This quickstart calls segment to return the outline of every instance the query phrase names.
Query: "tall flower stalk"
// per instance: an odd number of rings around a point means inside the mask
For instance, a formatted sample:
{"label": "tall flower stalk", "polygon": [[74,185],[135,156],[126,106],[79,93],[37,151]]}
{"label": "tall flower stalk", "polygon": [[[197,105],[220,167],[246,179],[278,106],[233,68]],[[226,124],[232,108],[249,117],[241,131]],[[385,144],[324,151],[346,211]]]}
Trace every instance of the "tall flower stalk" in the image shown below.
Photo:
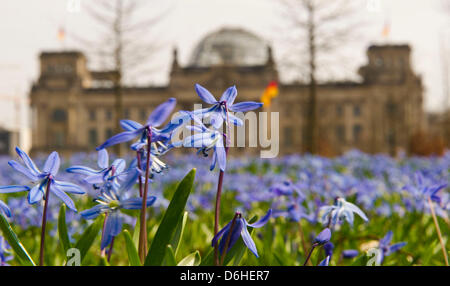
{"label": "tall flower stalk", "polygon": [[440,243],[444,258],[447,267],[448,265],[449,267],[449,262],[447,253],[445,245],[441,232],[437,218],[436,214],[435,213],[433,202],[430,196],[429,195],[428,200],[429,206],[430,208],[434,223],[437,233]]}

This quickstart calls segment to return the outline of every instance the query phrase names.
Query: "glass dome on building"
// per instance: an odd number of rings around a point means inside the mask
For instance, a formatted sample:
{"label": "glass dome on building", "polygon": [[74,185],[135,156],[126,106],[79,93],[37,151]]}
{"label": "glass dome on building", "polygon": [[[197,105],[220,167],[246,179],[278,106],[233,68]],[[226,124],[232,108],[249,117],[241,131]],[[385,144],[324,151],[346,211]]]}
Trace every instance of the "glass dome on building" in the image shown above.
{"label": "glass dome on building", "polygon": [[208,35],[197,45],[191,57],[190,66],[203,67],[207,67],[217,65],[227,65],[246,66],[263,65],[267,62],[268,56],[268,45],[264,40],[250,32],[240,29],[225,28]]}

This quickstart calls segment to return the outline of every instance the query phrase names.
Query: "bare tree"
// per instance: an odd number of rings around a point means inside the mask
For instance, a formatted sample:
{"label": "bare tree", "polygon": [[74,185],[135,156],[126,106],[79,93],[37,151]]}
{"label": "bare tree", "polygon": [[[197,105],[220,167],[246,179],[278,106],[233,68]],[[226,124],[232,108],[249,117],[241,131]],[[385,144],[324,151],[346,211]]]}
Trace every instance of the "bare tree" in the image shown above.
{"label": "bare tree", "polygon": [[[123,118],[124,113],[123,102],[123,89],[125,85],[130,83],[137,74],[142,73],[143,63],[147,63],[148,59],[153,55],[155,51],[161,48],[161,43],[157,42],[158,37],[154,35],[155,26],[162,20],[167,13],[168,9],[153,9],[157,6],[155,1],[133,0],[98,0],[92,1],[83,8],[98,25],[100,29],[98,40],[86,39],[73,33],[69,34],[72,38],[81,43],[97,62],[101,63],[102,68],[110,71],[103,74],[103,78],[112,81],[115,98],[115,126],[116,132],[120,132],[119,118]],[[121,150],[119,144],[116,151],[120,156]],[[145,17],[138,14],[145,11]],[[153,36],[148,34],[152,32]]]}
{"label": "bare tree", "polygon": [[[290,60],[291,65],[297,68],[297,74],[304,77],[299,78],[308,81],[309,99],[307,134],[306,151],[312,153],[318,153],[319,139],[317,92],[318,74],[322,55],[326,55],[341,48],[346,43],[352,39],[357,21],[360,25],[360,20],[353,21],[354,16],[356,9],[355,1],[345,0],[338,0],[334,1],[324,0],[282,0],[284,17],[289,26],[288,32],[296,38],[291,41],[292,47],[289,53],[291,55],[295,55],[296,60]],[[329,65],[322,66],[328,68]],[[302,61],[306,59],[306,63]]]}

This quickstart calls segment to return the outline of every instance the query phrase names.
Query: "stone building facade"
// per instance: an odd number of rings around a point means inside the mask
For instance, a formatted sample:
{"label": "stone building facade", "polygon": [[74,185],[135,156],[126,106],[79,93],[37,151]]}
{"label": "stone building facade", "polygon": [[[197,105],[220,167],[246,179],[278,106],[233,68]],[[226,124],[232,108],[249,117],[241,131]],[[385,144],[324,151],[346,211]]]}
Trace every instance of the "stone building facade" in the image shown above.
{"label": "stone building facade", "polygon": [[[369,46],[367,51],[368,63],[359,70],[362,80],[357,82],[333,82],[321,84],[317,87],[320,142],[333,154],[339,154],[354,148],[371,153],[393,153],[400,149],[407,150],[410,136],[421,128],[423,119],[422,100],[423,89],[420,77],[412,70],[410,60],[411,48],[407,45]],[[92,150],[105,140],[114,134],[115,116],[113,88],[108,80],[112,74],[107,72],[95,72],[88,70],[85,57],[82,53],[74,51],[44,52],[40,55],[40,76],[33,85],[30,96],[33,114],[32,152],[48,152],[54,150],[64,153]],[[177,98],[177,109],[189,110],[200,101],[194,90],[194,84],[199,83],[208,89],[218,98],[228,86],[236,85],[238,92],[238,101],[259,101],[268,83],[279,78],[269,45],[251,33],[236,29],[224,29],[209,35],[198,44],[188,65],[180,66],[174,53],[169,83],[165,86],[127,87],[123,89],[124,117],[143,123],[153,108],[170,97]],[[274,99],[270,108],[263,111],[279,112],[279,126],[270,132],[274,135],[279,132],[279,155],[304,152],[308,104],[308,84],[285,84],[279,83],[279,96]],[[244,152],[256,152],[258,148],[246,148]]]}

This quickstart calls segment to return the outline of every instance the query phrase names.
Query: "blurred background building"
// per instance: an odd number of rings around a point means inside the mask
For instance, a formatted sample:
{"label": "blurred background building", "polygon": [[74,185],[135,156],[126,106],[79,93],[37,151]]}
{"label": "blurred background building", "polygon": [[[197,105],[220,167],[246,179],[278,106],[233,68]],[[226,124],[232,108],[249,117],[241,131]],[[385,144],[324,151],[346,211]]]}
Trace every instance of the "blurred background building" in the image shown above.
{"label": "blurred background building", "polygon": [[[399,150],[408,151],[411,136],[424,127],[422,104],[423,89],[420,77],[412,70],[410,62],[411,48],[407,45],[378,45],[369,47],[367,51],[367,64],[359,69],[362,81],[329,82],[318,85],[318,96],[320,152],[326,155],[336,155],[354,148],[371,153],[384,152],[394,154]],[[30,96],[34,119],[32,152],[48,152],[54,150],[64,153],[92,150],[114,134],[115,119],[113,73],[106,71],[88,71],[86,58],[81,52],[71,51],[42,52],[40,59],[40,76],[32,88]],[[164,86],[123,87],[123,98],[124,118],[144,122],[152,109],[170,97],[175,97],[178,102],[177,109],[190,110],[200,101],[193,88],[195,83],[200,83],[218,97],[228,86],[237,85],[240,101],[260,101],[265,88],[270,82],[279,80],[270,46],[262,39],[243,29],[222,29],[206,36],[196,47],[187,66],[179,66],[176,49],[174,52],[169,84]],[[270,108],[265,110],[280,113],[280,124],[279,129],[281,154],[305,152],[308,107],[308,84],[279,84],[279,95],[274,99]]]}

